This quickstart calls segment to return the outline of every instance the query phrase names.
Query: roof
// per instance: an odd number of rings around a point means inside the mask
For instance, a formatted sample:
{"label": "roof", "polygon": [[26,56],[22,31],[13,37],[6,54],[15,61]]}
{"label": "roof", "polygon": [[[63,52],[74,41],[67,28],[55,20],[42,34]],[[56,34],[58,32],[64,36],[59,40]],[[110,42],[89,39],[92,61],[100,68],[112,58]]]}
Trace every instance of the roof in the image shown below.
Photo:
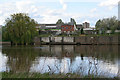
{"label": "roof", "polygon": [[56,26],[56,24],[37,24],[40,26]]}
{"label": "roof", "polygon": [[92,28],[85,28],[82,30],[95,30]]}
{"label": "roof", "polygon": [[83,27],[82,24],[77,24],[76,27],[78,28],[82,28]]}
{"label": "roof", "polygon": [[[61,29],[61,25],[53,24],[38,24],[36,28],[46,29],[50,28],[54,28],[53,27],[57,29]],[[77,29],[78,28],[81,28],[82,26],[82,24],[76,24]],[[72,25],[72,24],[64,23],[66,24],[62,24],[65,25]],[[74,26],[75,25],[73,25],[73,26]]]}

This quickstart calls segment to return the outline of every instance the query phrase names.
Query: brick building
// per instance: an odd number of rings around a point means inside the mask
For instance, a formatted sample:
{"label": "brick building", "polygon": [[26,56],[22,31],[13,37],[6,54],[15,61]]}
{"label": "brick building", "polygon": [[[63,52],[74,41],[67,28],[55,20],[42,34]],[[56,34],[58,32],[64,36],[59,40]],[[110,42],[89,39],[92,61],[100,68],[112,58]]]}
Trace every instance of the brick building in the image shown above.
{"label": "brick building", "polygon": [[67,25],[62,25],[61,27],[61,31],[64,32],[74,32],[75,30],[74,25],[70,25],[66,24]]}

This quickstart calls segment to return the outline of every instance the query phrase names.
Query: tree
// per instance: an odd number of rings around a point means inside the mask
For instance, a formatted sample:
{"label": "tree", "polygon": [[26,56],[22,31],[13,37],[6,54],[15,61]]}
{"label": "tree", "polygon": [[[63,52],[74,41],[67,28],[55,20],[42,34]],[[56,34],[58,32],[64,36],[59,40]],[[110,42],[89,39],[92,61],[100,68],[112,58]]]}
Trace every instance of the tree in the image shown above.
{"label": "tree", "polygon": [[113,34],[115,30],[118,29],[119,29],[118,22],[118,21],[115,16],[110,18],[105,18],[101,20],[99,20],[97,21],[95,27],[97,28],[95,29],[102,30],[103,34],[104,32],[105,34],[106,30],[112,30],[112,32]]}
{"label": "tree", "polygon": [[118,21],[118,25],[117,30],[120,30],[120,21]]}
{"label": "tree", "polygon": [[55,23],[59,25],[64,24],[64,21],[63,23],[61,19],[57,19],[59,20]]}
{"label": "tree", "polygon": [[95,29],[99,29],[101,26],[101,20],[98,20],[96,23],[95,27],[97,28]]}
{"label": "tree", "polygon": [[72,18],[71,17],[71,22],[75,25],[76,25],[76,21]]}
{"label": "tree", "polygon": [[26,44],[34,42],[33,41],[33,39],[37,34],[36,28],[37,22],[33,20],[35,19],[31,19],[27,14],[23,13],[19,13],[11,15],[11,18],[8,18],[6,19],[6,23],[4,27],[3,28],[3,39],[8,40],[16,44],[25,44],[26,42]]}
{"label": "tree", "polygon": [[80,32],[81,34],[85,34],[84,33],[83,27]]}

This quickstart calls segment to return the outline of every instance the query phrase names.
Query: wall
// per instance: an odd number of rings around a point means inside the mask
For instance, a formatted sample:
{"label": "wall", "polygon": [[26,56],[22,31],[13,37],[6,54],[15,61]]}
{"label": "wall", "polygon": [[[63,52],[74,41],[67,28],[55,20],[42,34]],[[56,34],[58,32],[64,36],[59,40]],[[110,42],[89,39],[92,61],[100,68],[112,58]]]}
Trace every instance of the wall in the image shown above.
{"label": "wall", "polygon": [[34,40],[35,44],[41,43],[44,42],[44,43],[47,42],[45,43],[53,42],[54,44],[57,43],[61,43],[59,44],[65,43],[69,43],[70,44],[74,43],[79,44],[120,44],[120,36],[81,36],[79,37],[44,37],[38,38],[37,36]]}
{"label": "wall", "polygon": [[39,37],[35,37],[34,40],[35,45],[39,45],[40,43],[40,38]]}
{"label": "wall", "polygon": [[72,25],[65,25],[61,26],[61,31],[74,31],[74,26]]}
{"label": "wall", "polygon": [[55,37],[55,42],[62,42],[62,37]]}
{"label": "wall", "polygon": [[49,37],[42,37],[41,40],[43,42],[50,42],[50,41]]}
{"label": "wall", "polygon": [[74,42],[74,37],[64,37],[63,40],[63,42]]}
{"label": "wall", "polygon": [[120,36],[93,36],[95,37],[89,36],[83,36],[79,37],[75,37],[75,41],[76,43],[85,44],[120,44]]}

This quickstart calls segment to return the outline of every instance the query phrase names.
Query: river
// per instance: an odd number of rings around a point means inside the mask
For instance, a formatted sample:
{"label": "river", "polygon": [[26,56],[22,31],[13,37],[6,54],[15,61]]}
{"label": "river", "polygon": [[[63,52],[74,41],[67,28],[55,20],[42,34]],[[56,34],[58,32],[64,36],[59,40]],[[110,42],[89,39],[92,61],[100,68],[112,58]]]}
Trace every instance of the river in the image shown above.
{"label": "river", "polygon": [[2,46],[0,50],[0,63],[3,63],[1,64],[0,65],[0,72],[5,72],[22,73],[26,72],[33,73],[31,72],[42,73],[46,73],[48,72],[54,74],[64,73],[63,74],[69,73],[73,73],[81,75],[94,75],[104,77],[109,77],[107,78],[119,76],[118,75],[118,62],[120,62],[119,56],[118,53],[118,45],[78,45],[80,46],[74,45],[44,45],[40,46]]}

